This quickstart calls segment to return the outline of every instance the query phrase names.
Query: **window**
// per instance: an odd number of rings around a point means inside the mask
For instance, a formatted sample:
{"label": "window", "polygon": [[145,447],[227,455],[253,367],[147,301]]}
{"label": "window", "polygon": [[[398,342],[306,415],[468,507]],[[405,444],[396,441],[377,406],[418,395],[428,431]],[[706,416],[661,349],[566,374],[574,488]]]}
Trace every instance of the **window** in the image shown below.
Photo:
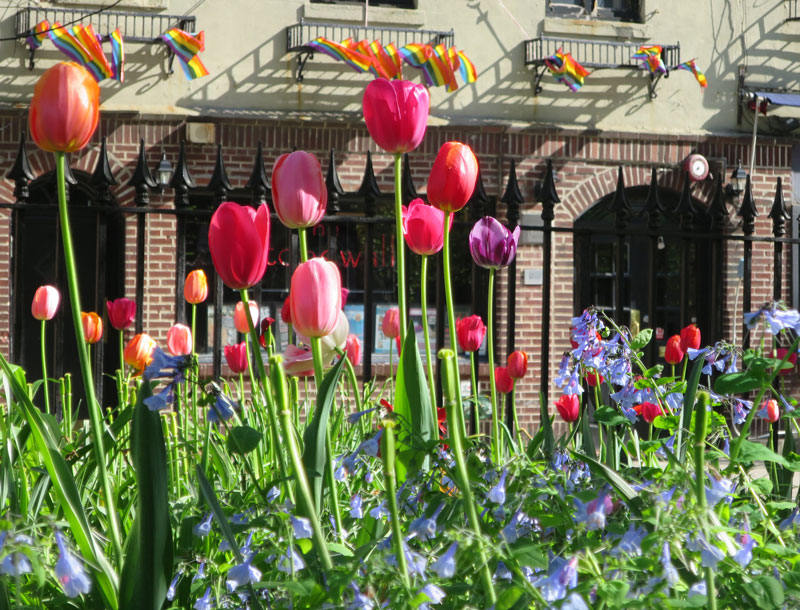
{"label": "window", "polygon": [[[416,0],[369,0],[367,4],[371,7],[390,7],[406,9],[416,9]],[[311,4],[340,4],[361,5],[365,5],[365,0],[311,0]]]}
{"label": "window", "polygon": [[548,16],[580,18],[585,17],[608,20],[635,22],[641,22],[641,0],[548,0]]}

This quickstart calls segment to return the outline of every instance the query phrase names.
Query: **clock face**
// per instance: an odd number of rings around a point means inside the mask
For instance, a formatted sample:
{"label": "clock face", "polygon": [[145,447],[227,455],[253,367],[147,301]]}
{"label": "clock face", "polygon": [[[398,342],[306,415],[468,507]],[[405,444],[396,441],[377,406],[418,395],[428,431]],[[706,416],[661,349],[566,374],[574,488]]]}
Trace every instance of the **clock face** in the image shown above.
{"label": "clock face", "polygon": [[684,166],[687,170],[691,179],[695,181],[699,181],[704,179],[707,177],[709,170],[708,164],[706,160],[703,156],[695,154],[690,156]]}
{"label": "clock face", "polygon": [[702,159],[695,159],[692,163],[691,168],[691,172],[696,176],[701,176],[705,171],[706,166]]}

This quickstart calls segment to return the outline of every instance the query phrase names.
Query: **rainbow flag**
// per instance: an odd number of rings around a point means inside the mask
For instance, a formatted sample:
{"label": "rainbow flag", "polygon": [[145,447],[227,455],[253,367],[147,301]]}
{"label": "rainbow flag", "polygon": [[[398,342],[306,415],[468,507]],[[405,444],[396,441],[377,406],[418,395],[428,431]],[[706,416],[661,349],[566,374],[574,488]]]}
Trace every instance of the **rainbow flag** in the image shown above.
{"label": "rainbow flag", "polygon": [[446,91],[449,92],[455,91],[458,87],[455,77],[455,72],[448,49],[444,44],[439,44],[433,47],[433,53],[429,61],[436,80],[436,84],[446,86]]}
{"label": "rainbow flag", "polygon": [[48,36],[48,32],[50,28],[50,24],[48,20],[43,20],[34,27],[31,34],[25,39],[31,49],[36,49],[40,48],[43,42]]}
{"label": "rainbow flag", "polygon": [[72,60],[87,68],[91,61],[91,56],[78,39],[69,32],[58,22],[54,22],[48,33],[49,37],[56,47],[60,50]]}
{"label": "rainbow flag", "polygon": [[548,69],[558,81],[564,83],[571,91],[576,92],[583,86],[585,77],[590,73],[568,53],[564,53],[560,47],[557,52],[544,60]]}
{"label": "rainbow flag", "polygon": [[362,73],[370,70],[372,62],[370,57],[364,55],[355,50],[355,42],[352,49],[347,43],[353,43],[350,39],[344,43],[337,43],[323,37],[319,37],[306,44],[311,48],[330,56],[335,59],[342,61],[357,71]]}
{"label": "rainbow flag", "polygon": [[477,79],[477,72],[475,66],[463,51],[456,51],[457,58],[460,60],[460,64],[459,69],[461,78],[466,83],[474,83]]}
{"label": "rainbow flag", "polygon": [[422,70],[428,86],[432,86],[436,85],[433,73],[428,66],[430,58],[433,54],[433,50],[430,45],[418,43],[410,43],[397,50],[405,62],[414,67]]}
{"label": "rainbow flag", "polygon": [[706,77],[702,71],[697,67],[696,61],[697,60],[693,59],[686,62],[684,62],[674,67],[673,70],[680,69],[690,71],[695,77],[697,81],[704,90],[708,85]]}
{"label": "rainbow flag", "polygon": [[98,82],[106,78],[111,78],[114,74],[111,66],[107,60],[101,46],[100,41],[91,24],[84,26],[79,24],[72,28],[72,34],[82,45],[89,55],[91,59],[84,65],[93,75]]}
{"label": "rainbow flag", "polygon": [[124,82],[124,48],[123,39],[119,28],[118,28],[109,35],[112,48],[112,77],[120,82]]}
{"label": "rainbow flag", "polygon": [[199,57],[199,53],[204,50],[204,32],[200,32],[196,36],[188,33],[178,28],[172,28],[162,35],[161,39],[176,55],[187,79],[192,80],[209,74],[209,72]]}
{"label": "rainbow flag", "polygon": [[668,71],[661,57],[662,51],[662,47],[658,45],[642,46],[632,55],[632,59],[641,61],[647,67],[651,74],[667,74]]}

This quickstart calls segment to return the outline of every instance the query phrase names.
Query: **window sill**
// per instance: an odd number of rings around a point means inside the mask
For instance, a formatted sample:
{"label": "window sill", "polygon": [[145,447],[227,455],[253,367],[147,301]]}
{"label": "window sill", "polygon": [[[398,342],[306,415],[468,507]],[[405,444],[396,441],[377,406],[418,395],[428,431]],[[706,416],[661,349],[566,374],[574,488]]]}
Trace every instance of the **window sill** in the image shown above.
{"label": "window sill", "polygon": [[[306,3],[303,8],[303,15],[304,19],[327,21],[359,22],[363,24],[365,7],[356,5],[337,5],[315,4]],[[379,24],[401,26],[421,27],[425,25],[425,13],[417,9],[402,9],[382,7],[369,7],[368,22],[371,25]]]}
{"label": "window sill", "polygon": [[560,34],[573,35],[582,37],[593,36],[605,38],[617,38],[627,40],[646,40],[650,38],[650,28],[648,24],[607,21],[592,19],[545,18],[543,25],[543,32],[550,34]]}

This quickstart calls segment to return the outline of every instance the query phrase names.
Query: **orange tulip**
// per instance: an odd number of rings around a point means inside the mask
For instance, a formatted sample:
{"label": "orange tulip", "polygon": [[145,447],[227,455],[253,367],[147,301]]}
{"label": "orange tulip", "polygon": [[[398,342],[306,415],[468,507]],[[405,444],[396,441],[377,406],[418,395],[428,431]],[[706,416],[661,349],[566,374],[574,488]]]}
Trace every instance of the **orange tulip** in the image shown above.
{"label": "orange tulip", "polygon": [[473,193],[478,174],[478,162],[473,152],[469,146],[459,142],[451,141],[443,144],[438,153],[429,176],[427,187],[427,195],[429,203],[443,212],[457,212],[466,205]]}
{"label": "orange tulip", "polygon": [[515,380],[523,378],[526,374],[528,365],[528,357],[526,352],[517,350],[513,352],[508,356],[507,363],[507,368],[509,376]]}
{"label": "orange tulip", "polygon": [[[249,334],[249,327],[243,301],[239,301],[236,305],[234,315],[234,326],[238,332],[245,335]],[[248,304],[254,328],[258,328],[259,318],[259,309],[257,304],[253,301],[248,301]]]}
{"label": "orange tulip", "polygon": [[142,333],[136,335],[129,341],[124,350],[123,354],[124,362],[139,371],[143,371],[152,360],[152,353],[156,347],[156,343],[148,334]]}
{"label": "orange tulip", "polygon": [[96,130],[99,118],[99,87],[97,82],[88,70],[75,63],[69,62],[62,62],[45,71],[36,83],[29,111],[29,129],[31,136],[38,146],[46,151],[68,153],[84,148]]}
{"label": "orange tulip", "polygon": [[97,343],[102,338],[103,330],[103,324],[102,320],[96,312],[81,312],[81,319],[83,328],[84,338],[87,343],[92,344]]}
{"label": "orange tulip", "polygon": [[196,305],[206,301],[208,294],[208,286],[207,277],[202,269],[197,269],[190,272],[186,278],[184,288],[184,295],[185,299],[188,303]]}

